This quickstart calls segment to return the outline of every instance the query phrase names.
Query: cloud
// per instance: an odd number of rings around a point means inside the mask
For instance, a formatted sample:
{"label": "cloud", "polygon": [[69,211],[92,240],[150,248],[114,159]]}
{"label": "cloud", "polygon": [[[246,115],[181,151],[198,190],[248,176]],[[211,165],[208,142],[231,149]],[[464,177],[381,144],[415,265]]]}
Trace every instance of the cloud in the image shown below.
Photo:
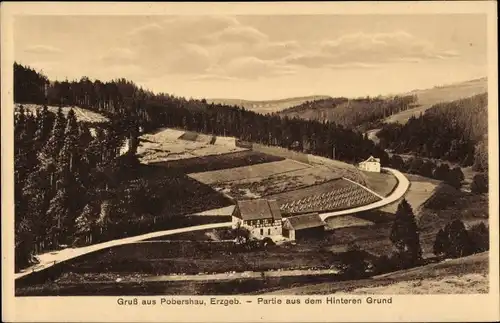
{"label": "cloud", "polygon": [[250,56],[236,58],[223,67],[225,74],[234,77],[256,79],[267,76],[279,76],[292,74],[296,73],[293,67],[282,64],[272,60],[262,60],[256,57]]}
{"label": "cloud", "polygon": [[423,60],[438,59],[447,59],[455,57],[459,55],[456,51],[450,50],[443,50],[438,48],[429,42],[419,39],[408,33],[403,31],[399,31],[391,33],[357,33],[344,35],[334,40],[328,40],[317,43],[314,47],[318,50],[292,55],[285,60],[291,64],[296,64],[311,68],[348,66],[354,64],[361,67],[364,66],[370,67],[374,65],[396,62],[418,62]]}
{"label": "cloud", "polygon": [[255,44],[265,42],[268,40],[268,36],[254,28],[250,26],[246,26],[237,24],[239,25],[233,25],[226,28],[217,32],[211,34],[205,38],[205,42],[212,43],[240,43]]}
{"label": "cloud", "polygon": [[226,75],[214,74],[203,74],[201,75],[197,75],[190,78],[191,81],[196,81],[194,82],[203,81],[236,81],[240,80],[239,78],[227,76]]}
{"label": "cloud", "polygon": [[102,63],[117,64],[140,64],[154,77],[160,77],[167,74],[176,74],[199,75],[206,78],[228,79],[236,76],[240,78],[255,78],[258,70],[262,76],[269,75],[279,75],[292,72],[279,61],[290,54],[299,45],[294,41],[281,42],[271,42],[268,36],[252,26],[241,24],[235,17],[219,16],[179,16],[168,18],[158,22],[138,27],[127,34],[128,40],[123,49],[114,49],[101,58]]}
{"label": "cloud", "polygon": [[167,60],[170,72],[178,74],[193,74],[205,72],[211,65],[211,61],[209,53],[206,49],[196,44],[182,44],[174,55],[170,61]]}
{"label": "cloud", "polygon": [[337,38],[303,43],[296,41],[286,41],[274,40],[254,26],[242,23],[233,17],[221,16],[176,16],[136,28],[127,34],[128,40],[121,48],[114,48],[100,58],[102,63],[110,65],[134,65],[141,66],[144,73],[156,78],[169,74],[194,76],[196,80],[207,79],[215,79],[226,80],[234,78],[245,79],[254,79],[292,74],[299,68],[326,68],[335,69],[358,68],[368,68],[394,62],[416,62],[427,60],[447,59],[455,57],[459,54],[451,49],[441,49],[429,42],[419,39],[404,31],[381,33],[354,33],[343,35]]}
{"label": "cloud", "polygon": [[35,46],[31,46],[24,49],[24,52],[32,54],[42,54],[46,55],[47,54],[52,55],[57,54],[61,54],[62,52],[60,49],[52,46],[46,45],[33,45]]}
{"label": "cloud", "polygon": [[132,49],[126,48],[121,47],[119,48],[113,48],[100,57],[100,60],[104,63],[111,65],[115,65],[130,64],[137,61],[137,54]]}

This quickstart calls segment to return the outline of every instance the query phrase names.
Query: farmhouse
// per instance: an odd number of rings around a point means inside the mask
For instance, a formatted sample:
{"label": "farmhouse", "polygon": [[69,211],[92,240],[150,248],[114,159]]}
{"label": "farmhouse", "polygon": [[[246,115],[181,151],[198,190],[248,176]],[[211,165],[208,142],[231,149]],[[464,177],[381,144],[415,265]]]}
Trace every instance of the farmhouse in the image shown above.
{"label": "farmhouse", "polygon": [[232,225],[234,229],[239,224],[243,227],[247,228],[250,232],[251,237],[259,238],[260,239],[265,237],[278,236],[282,236],[282,218],[278,204],[275,200],[256,199],[254,200],[242,200],[238,201],[232,215]]}
{"label": "farmhouse", "polygon": [[372,172],[380,172],[380,168],[381,168],[380,164],[380,160],[379,158],[375,158],[372,156],[371,156],[366,160],[364,161],[359,163],[359,169],[362,170]]}
{"label": "farmhouse", "polygon": [[309,213],[311,214],[306,214],[289,217],[284,220],[283,227],[283,236],[288,238],[291,240],[299,240],[303,238],[321,236],[324,232],[326,224],[319,216],[318,213]]}

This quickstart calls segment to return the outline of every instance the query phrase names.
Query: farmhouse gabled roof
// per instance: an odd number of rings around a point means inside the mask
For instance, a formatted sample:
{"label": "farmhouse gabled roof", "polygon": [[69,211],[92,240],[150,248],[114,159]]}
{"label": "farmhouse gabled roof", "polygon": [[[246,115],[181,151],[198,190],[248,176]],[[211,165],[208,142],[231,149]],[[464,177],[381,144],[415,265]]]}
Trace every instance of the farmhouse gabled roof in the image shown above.
{"label": "farmhouse gabled roof", "polygon": [[275,200],[257,199],[252,200],[244,200],[238,201],[235,209],[233,215],[234,215],[244,220],[274,219],[274,221],[281,220],[282,218],[279,206]]}
{"label": "farmhouse gabled roof", "polygon": [[311,228],[325,226],[326,224],[320,217],[317,213],[310,213],[306,214],[288,217],[285,221],[284,226],[287,229],[291,229],[298,230]]}
{"label": "farmhouse gabled roof", "polygon": [[376,158],[372,156],[371,156],[366,160],[361,163],[372,162],[380,162],[380,159],[378,158]]}

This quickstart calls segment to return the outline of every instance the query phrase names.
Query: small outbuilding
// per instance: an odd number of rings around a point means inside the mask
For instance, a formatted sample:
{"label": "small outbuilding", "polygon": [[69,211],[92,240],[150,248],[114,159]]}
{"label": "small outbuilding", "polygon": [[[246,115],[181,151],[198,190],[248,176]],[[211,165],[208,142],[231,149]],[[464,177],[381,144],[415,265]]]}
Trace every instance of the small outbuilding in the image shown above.
{"label": "small outbuilding", "polygon": [[381,166],[380,159],[372,156],[371,155],[368,159],[362,162],[360,162],[358,166],[360,170],[372,172],[379,172],[379,174],[381,170]]}
{"label": "small outbuilding", "polygon": [[299,240],[304,238],[313,237],[319,237],[323,235],[325,230],[326,224],[320,217],[318,213],[310,213],[301,215],[293,216],[286,218],[283,223],[283,236],[291,240]]}

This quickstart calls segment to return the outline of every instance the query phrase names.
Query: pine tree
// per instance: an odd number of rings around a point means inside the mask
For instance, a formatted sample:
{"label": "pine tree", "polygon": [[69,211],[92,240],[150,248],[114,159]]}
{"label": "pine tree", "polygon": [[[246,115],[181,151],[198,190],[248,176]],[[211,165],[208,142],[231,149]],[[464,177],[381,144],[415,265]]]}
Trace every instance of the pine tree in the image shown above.
{"label": "pine tree", "polygon": [[436,235],[435,240],[433,246],[433,253],[437,256],[444,254],[449,247],[448,245],[449,243],[447,236],[444,230],[440,229]]}
{"label": "pine tree", "polygon": [[79,162],[79,154],[80,150],[79,143],[79,129],[75,114],[72,108],[68,113],[67,120],[67,124],[64,135],[64,142],[60,153],[59,161],[59,165],[62,169],[71,173],[76,170],[76,166]]}
{"label": "pine tree", "polygon": [[404,198],[403,200],[398,206],[394,222],[391,230],[390,237],[391,242],[394,244],[400,255],[404,256],[408,260],[410,264],[414,264],[421,259],[422,252],[419,239],[419,231],[412,208]]}
{"label": "pine tree", "polygon": [[86,243],[92,243],[93,239],[93,235],[92,234],[93,230],[97,225],[97,221],[99,220],[101,208],[100,205],[100,201],[95,198],[90,198],[90,199],[83,209],[81,213],[75,220],[76,236],[86,236]]}
{"label": "pine tree", "polygon": [[64,135],[66,127],[66,119],[62,111],[62,108],[59,108],[56,117],[52,131],[49,138],[46,143],[42,150],[41,155],[41,159],[44,164],[56,163],[58,159],[59,153],[64,143]]}
{"label": "pine tree", "polygon": [[454,220],[445,226],[444,232],[445,232],[447,240],[447,247],[445,251],[446,256],[452,258],[463,257],[469,255],[473,253],[473,245],[464,224],[461,220]]}
{"label": "pine tree", "polygon": [[50,202],[50,206],[47,211],[48,219],[49,220],[47,234],[51,237],[51,241],[52,247],[56,247],[63,241],[65,236],[68,229],[63,226],[66,224],[69,217],[69,199],[68,192],[64,186],[57,190],[56,194]]}

